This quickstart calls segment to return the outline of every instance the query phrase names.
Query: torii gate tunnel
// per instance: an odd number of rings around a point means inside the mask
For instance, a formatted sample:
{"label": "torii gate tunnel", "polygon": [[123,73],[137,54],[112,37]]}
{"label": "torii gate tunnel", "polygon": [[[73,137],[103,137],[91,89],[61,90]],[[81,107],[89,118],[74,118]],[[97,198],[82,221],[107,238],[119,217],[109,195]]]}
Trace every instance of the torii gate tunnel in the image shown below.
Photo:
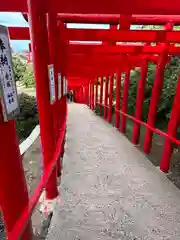
{"label": "torii gate tunnel", "polygon": [[[0,122],[0,140],[1,146],[0,157],[0,204],[4,219],[7,235],[9,240],[22,239],[27,240],[32,238],[31,215],[44,188],[46,192],[47,199],[53,199],[58,196],[57,179],[61,174],[61,157],[63,157],[65,140],[67,108],[66,95],[66,79],[68,83],[68,90],[73,90],[76,102],[86,104],[93,110],[97,106],[104,110],[104,119],[112,122],[113,86],[116,85],[115,126],[123,134],[126,130],[126,120],[131,119],[134,123],[132,138],[132,143],[136,145],[139,143],[140,129],[142,125],[146,127],[146,131],[144,139],[144,152],[148,154],[151,150],[153,132],[163,136],[165,140],[164,147],[160,163],[160,169],[164,172],[168,172],[173,148],[173,143],[180,144],[176,136],[180,118],[180,77],[177,83],[176,92],[167,131],[163,132],[155,127],[157,108],[163,84],[165,66],[170,61],[171,56],[180,54],[180,47],[176,44],[180,42],[180,32],[173,30],[174,26],[180,24],[180,2],[176,0],[164,0],[163,2],[155,0],[147,1],[142,0],[114,1],[98,1],[94,0],[90,2],[80,1],[38,0],[7,0],[0,3],[0,11],[21,12],[29,23],[29,28],[19,27],[9,27],[9,33],[10,39],[23,40],[31,40],[31,46],[35,76],[38,108],[39,115],[44,168],[44,174],[33,194],[29,199],[16,134],[14,120],[6,122]],[[156,69],[152,91],[147,122],[142,122],[142,112],[148,65],[151,62],[156,64]],[[134,116],[127,114],[128,98],[128,91],[130,83],[130,71],[137,67],[141,70],[137,89],[136,108]],[[110,24],[110,29],[80,29],[67,27],[67,23],[81,23]],[[51,98],[48,71],[49,66],[53,66],[55,81],[55,98],[52,103]],[[163,25],[164,30],[131,30],[131,25],[148,25]],[[122,96],[120,90],[122,83],[122,74],[124,75]],[[113,77],[116,73],[116,81]]]}

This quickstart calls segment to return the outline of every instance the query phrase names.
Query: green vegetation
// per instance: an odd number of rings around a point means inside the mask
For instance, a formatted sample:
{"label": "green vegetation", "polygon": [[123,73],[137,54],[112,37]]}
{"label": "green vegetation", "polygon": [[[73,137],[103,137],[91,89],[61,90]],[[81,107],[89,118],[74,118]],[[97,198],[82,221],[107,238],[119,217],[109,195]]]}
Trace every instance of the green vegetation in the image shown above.
{"label": "green vegetation", "polygon": [[33,68],[32,64],[30,64],[26,66],[26,69],[24,73],[22,81],[21,81],[23,85],[27,88],[29,87],[33,87],[35,84],[34,77]]}
{"label": "green vegetation", "polygon": [[[178,57],[172,57],[171,61],[170,62],[166,67],[164,73],[164,82],[158,106],[157,107],[157,125],[161,124],[162,127],[162,122],[166,124],[167,123],[169,119],[172,106],[175,93],[176,93],[176,89],[177,79],[179,73],[180,67],[180,58]],[[146,84],[145,91],[145,95],[144,93],[145,98],[143,106],[143,120],[146,121],[148,116],[149,107],[151,96],[152,89],[154,82],[154,77],[156,69],[156,66],[153,64],[149,64]],[[129,92],[128,107],[128,112],[129,114],[133,114],[135,110],[136,106],[136,98],[138,82],[139,81],[140,75],[139,69],[135,69],[131,77],[130,84]]]}
{"label": "green vegetation", "polygon": [[38,123],[38,113],[36,99],[33,97],[23,93],[22,92],[19,96],[20,112],[20,113],[17,118],[16,123],[17,134],[18,134],[20,140],[22,140],[26,138],[31,132]]}
{"label": "green vegetation", "polygon": [[[19,94],[20,113],[17,118],[16,123],[17,134],[18,134],[20,141],[21,141],[27,137],[38,123],[38,114],[36,101],[35,97],[33,97],[23,93]],[[15,56],[13,56],[13,64],[15,77],[16,81],[19,81],[19,83],[27,88],[29,87],[33,87],[35,85],[32,65],[28,64],[24,61],[22,61],[19,57]]]}
{"label": "green vegetation", "polygon": [[18,57],[14,56],[13,55],[12,62],[13,60],[13,65],[15,77],[16,82],[17,81],[22,81],[24,73],[26,69],[26,67],[27,65],[21,61]]}
{"label": "green vegetation", "polygon": [[19,83],[27,88],[29,87],[33,87],[35,84],[34,77],[33,68],[32,64],[28,64],[24,61],[22,61],[19,57],[15,56],[13,56],[13,63],[15,78],[15,80],[21,82]]}
{"label": "green vegetation", "polygon": [[[167,125],[171,114],[172,106],[176,92],[176,88],[177,80],[179,74],[180,68],[180,59],[178,56],[174,56],[166,67],[164,71],[164,82],[160,97],[158,107],[157,105],[157,110],[156,127],[157,127],[163,130],[167,130]],[[144,94],[144,101],[143,106],[142,117],[143,121],[147,121],[150,101],[151,99],[152,90],[154,82],[156,68],[155,64],[150,63],[148,66],[148,70],[145,89]],[[140,68],[136,68],[136,69],[131,71],[130,82],[129,92],[128,99],[128,114],[134,115],[136,107],[137,88],[140,77]],[[121,98],[123,94],[124,75],[123,73],[122,75]],[[96,106],[95,111],[98,115],[103,115],[103,112],[100,112],[100,108]],[[114,86],[113,98],[115,101],[116,89]],[[178,129],[178,138],[180,138],[180,129]],[[113,107],[113,113],[114,111],[114,105]]]}

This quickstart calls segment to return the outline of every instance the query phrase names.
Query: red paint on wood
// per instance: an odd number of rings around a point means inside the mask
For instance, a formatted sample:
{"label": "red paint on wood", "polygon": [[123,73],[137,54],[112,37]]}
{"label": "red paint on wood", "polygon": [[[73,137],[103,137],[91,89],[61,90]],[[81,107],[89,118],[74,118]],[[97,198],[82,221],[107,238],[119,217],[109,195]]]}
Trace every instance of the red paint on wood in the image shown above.
{"label": "red paint on wood", "polygon": [[68,29],[67,32],[67,38],[72,41],[96,41],[111,42],[109,41],[124,42],[162,42],[166,40],[168,42],[180,42],[180,32],[176,31],[170,31],[164,32],[164,30],[121,30],[121,31],[113,29],[106,30],[102,29]]}
{"label": "red paint on wood", "polygon": [[113,98],[113,91],[114,79],[114,75],[111,75],[110,80],[110,86],[108,87],[110,87],[109,91],[110,89],[109,94],[109,102],[108,117],[108,121],[111,122],[112,120],[112,112],[113,108],[112,110]]}
{"label": "red paint on wood", "polygon": [[[17,138],[15,126],[15,122],[13,120],[8,122],[0,124],[0,136],[1,150],[0,173],[0,204],[4,219],[8,240],[9,238],[9,233],[13,228],[15,224],[18,220],[25,208],[28,204],[29,199],[28,198],[28,192],[22,164],[22,159],[20,155],[19,146],[19,142]],[[24,233],[21,239],[26,240],[32,240],[32,231],[31,222],[29,222]]]}
{"label": "red paint on wood", "polygon": [[[58,112],[59,112],[58,93],[58,50],[60,49],[57,49],[58,43],[59,42],[58,35],[59,30],[57,25],[56,14],[52,12],[51,12],[47,15],[48,23],[49,49],[50,57],[49,64],[53,64],[54,68],[55,92],[55,102],[52,107],[53,109],[54,129],[55,142],[57,143],[57,142],[59,138],[60,128],[63,127],[59,125],[59,116]],[[58,178],[61,174],[60,163],[60,158],[59,161],[57,163],[57,167],[56,169]]]}
{"label": "red paint on wood", "polygon": [[96,81],[96,86],[95,99],[95,105],[97,108],[98,96],[98,90],[99,86],[98,81],[98,77]]}
{"label": "red paint on wood", "polygon": [[[62,14],[58,14],[58,19],[66,23],[86,23],[105,24],[110,24],[115,25],[119,24],[122,15],[116,14],[78,14],[64,13],[60,13]],[[175,24],[180,25],[180,19],[179,15],[153,15],[133,15],[130,19],[130,23],[132,24],[139,25],[137,24],[144,25],[165,25],[166,23],[171,21]]]}
{"label": "red paint on wood", "polygon": [[[62,13],[85,14],[141,14],[162,15],[164,14],[169,15],[173,14],[174,15],[180,15],[180,4],[178,0],[173,0],[171,1],[167,0],[162,1],[164,2],[154,0],[150,1],[138,0],[131,0],[122,2],[113,0],[111,1],[96,1],[94,0],[90,2],[86,2],[81,0],[75,1],[71,0],[67,1],[65,0],[61,1],[57,0],[53,2],[53,7],[57,13]],[[11,12],[27,12],[27,4],[26,0],[18,0],[16,1],[12,0],[7,1],[2,1],[0,11]]]}
{"label": "red paint on wood", "polygon": [[108,99],[108,95],[109,81],[109,77],[106,77],[105,84],[105,89],[104,104],[104,118],[106,121],[107,117],[107,112],[108,108],[107,107]]}
{"label": "red paint on wood", "polygon": [[[48,67],[49,58],[48,47],[48,38],[47,29],[46,16],[43,10],[43,5],[41,1],[31,0],[28,1],[29,19],[29,23],[31,27],[31,34],[32,50],[34,62],[34,70],[36,82],[36,91],[38,107],[40,125],[41,137],[41,141],[43,154],[44,170],[45,171],[51,160],[53,156],[55,149],[55,143],[54,128],[53,121],[54,123],[53,116],[52,107],[50,103],[50,93],[49,86]],[[56,177],[56,169],[54,169],[46,185],[46,194],[47,198],[52,199],[58,196]],[[46,49],[46,51],[43,50]]]}
{"label": "red paint on wood", "polygon": [[[149,109],[148,118],[147,124],[154,128],[155,125],[156,118],[157,112],[157,107],[159,100],[160,95],[163,84],[164,76],[164,70],[167,60],[167,54],[166,45],[165,48],[159,58],[159,61],[156,68],[155,78],[153,86],[152,92]],[[151,149],[153,132],[148,128],[146,131],[144,141],[144,152],[149,153]]]}
{"label": "red paint on wood", "polygon": [[[172,137],[175,138],[176,138],[177,134],[177,130],[180,122],[180,105],[179,107],[180,99],[180,77],[179,77],[176,89],[176,94],[174,98],[174,103],[172,107],[172,110],[170,119],[168,125],[168,129],[167,134]],[[160,170],[166,173],[168,172],[170,165],[170,160],[172,155],[173,149],[173,144],[171,140],[167,138],[165,138],[165,141],[163,149],[162,158],[160,164]]]}
{"label": "red paint on wood", "polygon": [[[130,70],[128,69],[125,73],[124,86],[123,91],[122,106],[122,111],[125,113],[127,113],[128,101],[128,92],[130,81]],[[126,121],[127,119],[125,115],[122,115],[121,123],[120,127],[120,131],[124,133],[126,129]]]}
{"label": "red paint on wood", "polygon": [[104,90],[103,92],[104,86],[104,78],[102,75],[100,83],[100,110],[102,113],[102,105],[101,105],[103,101],[103,94]]}
{"label": "red paint on wood", "polygon": [[94,82],[92,82],[91,85],[92,91],[91,92],[92,96],[91,94],[92,100],[91,99],[92,102],[92,106],[91,104],[92,110],[94,110],[95,104],[95,100],[94,89],[95,91],[94,86]]}
{"label": "red paint on wood", "polygon": [[120,112],[119,114],[120,107],[120,103],[121,93],[120,95],[121,87],[121,71],[117,73],[116,80],[116,108],[115,106],[116,119],[115,124],[116,128],[119,128],[120,120]]}
{"label": "red paint on wood", "polygon": [[[140,79],[138,83],[138,86],[136,100],[136,106],[135,115],[136,119],[141,120],[142,116],[143,103],[144,99],[144,92],[146,81],[147,74],[148,68],[148,64],[147,59],[144,59],[142,62],[141,70],[140,75]],[[140,131],[140,125],[136,122],[134,122],[133,134],[132,141],[135,145],[139,143]]]}

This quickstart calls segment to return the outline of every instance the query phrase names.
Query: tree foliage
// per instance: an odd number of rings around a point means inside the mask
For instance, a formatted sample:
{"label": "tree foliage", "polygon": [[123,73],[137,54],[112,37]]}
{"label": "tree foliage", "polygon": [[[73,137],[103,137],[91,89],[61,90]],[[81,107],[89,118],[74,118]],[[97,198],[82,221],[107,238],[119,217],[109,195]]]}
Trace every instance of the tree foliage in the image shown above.
{"label": "tree foliage", "polygon": [[27,95],[28,94],[22,93],[19,95],[20,113],[16,120],[16,125],[17,133],[19,137],[21,140],[25,138],[30,134],[33,129],[38,123],[38,112],[37,105],[35,97]]}
{"label": "tree foliage", "polygon": [[15,80],[17,81],[21,81],[23,78],[24,73],[26,69],[27,64],[21,61],[18,57],[14,56],[12,57],[14,72],[15,76]]}
{"label": "tree foliage", "polygon": [[35,85],[34,74],[32,65],[29,64],[29,66],[28,64],[24,73],[23,77],[21,81],[24,86],[27,87],[31,87]]}
{"label": "tree foliage", "polygon": [[20,83],[26,87],[31,87],[35,85],[34,77],[33,68],[31,64],[28,64],[21,60],[19,57],[15,56],[13,58],[13,65],[15,77],[15,80],[20,82]]}
{"label": "tree foliage", "polygon": [[[180,69],[180,58],[176,56],[177,57],[172,57],[171,61],[170,62],[166,67],[164,71],[164,82],[160,97],[158,106],[157,107],[157,121],[161,122],[162,121],[166,121],[166,123],[169,119],[175,94],[176,92],[176,88],[177,80]],[[156,67],[154,64],[149,64],[148,68],[148,72],[146,81],[146,85],[144,93],[143,115],[143,120],[147,121],[147,119],[151,97],[152,90],[154,82]],[[128,104],[128,113],[133,115],[136,107],[137,88],[140,77],[140,73],[139,69],[136,69],[131,76],[130,81],[129,95]]]}
{"label": "tree foliage", "polygon": [[[36,125],[38,124],[38,114],[36,100],[35,98],[26,94],[22,93],[19,95],[20,113],[16,120],[16,127],[17,133],[20,139],[21,140],[22,140],[28,136]],[[26,87],[34,86],[35,82],[34,81],[34,77],[32,65],[28,64],[20,59],[19,57],[15,56],[13,56],[13,69],[14,67],[15,80],[20,82],[20,83]]]}

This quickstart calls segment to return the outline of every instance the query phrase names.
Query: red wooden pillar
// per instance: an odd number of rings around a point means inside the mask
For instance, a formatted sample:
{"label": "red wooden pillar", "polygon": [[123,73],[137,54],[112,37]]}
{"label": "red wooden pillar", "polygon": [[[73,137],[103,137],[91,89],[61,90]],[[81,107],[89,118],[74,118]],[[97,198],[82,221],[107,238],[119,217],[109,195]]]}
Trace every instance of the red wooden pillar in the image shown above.
{"label": "red wooden pillar", "polygon": [[[180,122],[180,104],[179,106],[180,100],[180,78],[179,76],[176,90],[176,95],[174,98],[174,103],[172,107],[172,110],[170,119],[168,125],[168,129],[167,134],[172,137],[176,138],[177,132],[178,127]],[[163,172],[167,173],[169,169],[170,165],[170,160],[172,155],[173,149],[173,144],[171,140],[167,138],[165,138],[164,148],[163,149],[162,158],[160,164],[160,168]]]}
{"label": "red wooden pillar", "polygon": [[[62,114],[61,121],[61,127],[63,123],[66,115],[67,105],[66,107],[67,102],[66,102],[67,100],[66,95],[64,91],[65,90],[64,87],[64,82],[66,81],[65,74],[65,69],[63,64],[62,69],[62,75],[63,73],[61,88],[62,93],[61,104],[61,116]],[[64,150],[65,140],[65,134],[64,137],[61,150],[61,157],[62,159],[64,154],[65,148]],[[66,56],[65,58],[65,54],[63,51],[64,60],[65,62]],[[63,48],[64,46],[64,41],[63,43]]]}
{"label": "red wooden pillar", "polygon": [[[65,43],[64,42],[64,38],[63,38],[65,30],[64,23],[63,23],[59,21],[58,24],[58,45],[56,50],[58,51],[58,71],[60,79],[60,85],[59,87],[60,97],[58,100],[58,115],[59,121],[58,125],[60,131],[63,125],[65,114],[63,108],[63,78],[64,70],[63,72],[65,58],[64,55],[65,55],[64,51],[64,47]],[[62,158],[64,153],[62,150],[61,152],[61,156]],[[59,172],[58,168],[59,168],[57,165],[57,171],[59,177]],[[62,168],[62,164],[60,162],[61,166]]]}
{"label": "red wooden pillar", "polygon": [[[127,112],[128,100],[128,92],[130,81],[130,70],[129,68],[125,74],[124,86],[123,91],[122,106],[122,110],[125,114]],[[122,14],[120,16],[120,30],[130,30],[131,23],[131,19],[132,15],[128,15]],[[126,128],[126,116],[122,114],[121,121],[121,126],[120,123],[120,113],[119,115],[117,111],[117,125],[120,129],[121,132],[125,132]],[[118,100],[118,96],[116,96],[116,100],[119,108],[120,110],[120,97],[121,97],[120,95]],[[126,57],[126,55],[124,54],[122,54],[122,65],[125,63],[123,63]],[[116,89],[116,94],[119,94],[120,94],[120,89],[118,93]],[[121,83],[121,77],[120,79],[120,85]]]}
{"label": "red wooden pillar", "polygon": [[[60,101],[61,106],[59,107],[60,119],[60,126],[61,129],[65,120],[67,109],[67,96],[65,92],[64,91],[64,82],[65,82],[68,84],[66,81],[67,79],[67,66],[68,46],[68,40],[66,37],[66,24],[63,24],[65,23],[59,21],[58,26],[60,30],[59,33],[59,43],[60,53],[59,60],[60,58],[59,64],[60,64],[59,68],[61,71],[62,80],[61,85],[62,96]],[[64,136],[62,148],[62,152],[61,150],[62,156],[61,156],[62,158],[64,154],[64,150],[65,136]],[[53,4],[53,9],[55,8]]]}
{"label": "red wooden pillar", "polygon": [[107,113],[108,105],[107,107],[108,101],[108,95],[109,81],[109,77],[106,77],[105,84],[105,89],[104,104],[104,118],[106,121],[107,117]]}
{"label": "red wooden pillar", "polygon": [[114,74],[112,74],[110,78],[110,87],[109,98],[109,102],[108,117],[108,121],[111,122],[112,120],[112,111],[113,97],[113,93],[114,79]]}
{"label": "red wooden pillar", "polygon": [[[162,52],[159,58],[159,62],[158,62],[156,70],[154,83],[152,91],[151,101],[150,104],[150,108],[148,116],[148,122],[146,123],[152,127],[156,126],[155,125],[157,111],[157,107],[159,99],[163,85],[164,75],[164,69],[166,65],[168,56],[168,45],[169,44],[166,43],[162,44]],[[149,153],[151,149],[152,143],[153,132],[148,127],[146,130],[144,145],[144,152]],[[169,31],[173,29],[173,25],[172,23],[168,23],[164,27],[166,31]]]}
{"label": "red wooden pillar", "polygon": [[[167,60],[168,54],[167,56],[167,52],[166,45],[165,47],[159,58],[159,60],[156,69],[155,78],[153,87],[152,92],[150,104],[147,124],[152,127],[156,126],[155,125],[157,111],[157,107],[163,84],[164,76],[164,70]],[[144,151],[145,153],[149,153],[151,149],[152,144],[152,140],[153,132],[151,129],[147,128],[146,130],[144,142]]]}
{"label": "red wooden pillar", "polygon": [[84,101],[83,86],[82,85],[79,90],[80,96],[80,103],[82,104]]}
{"label": "red wooden pillar", "polygon": [[89,91],[88,86],[85,86],[84,88],[85,102],[86,105],[89,105],[89,93],[88,95]]}
{"label": "red wooden pillar", "polygon": [[96,83],[96,87],[95,100],[95,105],[97,108],[98,104],[98,85],[99,87],[98,83],[98,79],[97,77]]}
{"label": "red wooden pillar", "polygon": [[[59,31],[57,23],[56,16],[57,14],[53,12],[53,10],[48,13],[48,24],[49,40],[49,44],[50,60],[49,64],[53,64],[54,68],[55,89],[55,102],[53,105],[54,125],[54,133],[56,144],[57,142],[59,137],[60,131],[60,125],[59,116],[58,112],[59,112],[58,93],[58,50],[57,48],[59,44],[58,38],[59,34]],[[57,176],[59,177],[61,174],[61,167],[60,158],[59,160],[58,158],[56,168],[57,166]]]}
{"label": "red wooden pillar", "polygon": [[122,14],[120,16],[120,29],[123,30],[130,30],[131,22],[132,15],[128,15]]}
{"label": "red wooden pillar", "polygon": [[[125,73],[124,87],[123,90],[122,107],[122,112],[127,113],[128,103],[128,93],[130,81],[130,70],[129,67]],[[120,129],[120,131],[124,133],[126,129],[126,122],[127,118],[126,116],[122,114],[121,124]]]}
{"label": "red wooden pillar", "polygon": [[94,94],[94,82],[91,82],[91,86],[92,90],[91,89],[91,94],[92,100],[91,98],[92,104],[92,110],[94,110],[94,105],[95,107],[94,101],[95,103]]}
{"label": "red wooden pillar", "polygon": [[89,107],[89,83],[86,88],[87,92],[86,94],[87,98],[87,104]]}
{"label": "red wooden pillar", "polygon": [[85,89],[83,85],[82,88],[82,103],[85,104],[85,90],[84,92]]}
{"label": "red wooden pillar", "polygon": [[[45,172],[47,167],[52,159],[55,149],[54,122],[53,117],[52,106],[50,103],[50,91],[49,87],[48,64],[49,60],[48,45],[48,39],[47,28],[46,15],[44,9],[44,3],[42,0],[40,1],[32,0],[28,0],[29,24],[30,24],[31,34],[32,49],[34,64],[34,68],[36,83],[36,89],[38,108],[40,125],[42,149],[43,153],[44,170]],[[51,199],[57,197],[58,193],[57,186],[56,169],[54,169],[46,185],[46,198]]]}
{"label": "red wooden pillar", "polygon": [[117,73],[116,80],[116,112],[115,110],[116,114],[116,119],[115,124],[116,128],[119,128],[120,120],[120,111],[119,113],[120,109],[120,101],[121,93],[120,95],[121,87],[121,72],[119,73]]}
{"label": "red wooden pillar", "polygon": [[[20,155],[19,146],[19,142],[16,135],[15,123],[12,119],[11,121],[4,123],[0,123],[0,139],[1,149],[0,172],[0,207],[2,211],[6,229],[7,233],[7,238],[9,232],[11,232],[16,222],[19,218],[25,209],[28,205],[28,192],[22,164],[22,159]],[[31,223],[29,223],[21,239],[24,240],[32,240],[32,232]]]}
{"label": "red wooden pillar", "polygon": [[89,84],[85,86],[85,90],[86,102],[87,106],[89,106]]}
{"label": "red wooden pillar", "polygon": [[[64,30],[63,39],[64,44],[63,47],[63,55],[64,53],[63,58],[64,58],[63,61],[64,65],[63,66],[63,73],[65,77],[66,81],[67,90],[68,92],[68,85],[67,70],[68,55],[68,51],[69,41],[66,35],[68,34],[66,34],[67,32],[67,25],[65,24],[63,24],[63,32]],[[67,110],[67,93],[66,93],[63,98],[63,103],[64,111],[62,112],[66,113],[64,115],[64,120],[65,118],[65,117]],[[64,136],[64,144],[65,142],[65,137],[67,136]]]}
{"label": "red wooden pillar", "polygon": [[104,83],[104,79],[105,78],[101,77],[100,86],[100,111],[102,111],[103,97],[103,91]]}
{"label": "red wooden pillar", "polygon": [[92,108],[92,91],[91,82],[90,80],[89,87],[89,106],[91,110]]}
{"label": "red wooden pillar", "polygon": [[[140,79],[138,85],[136,101],[136,105],[135,118],[139,120],[141,120],[142,115],[142,111],[144,99],[144,92],[146,81],[148,66],[147,58],[142,60],[141,70]],[[140,131],[140,127],[139,123],[135,122],[134,121],[133,135],[132,140],[133,144],[137,144],[139,143]]]}

